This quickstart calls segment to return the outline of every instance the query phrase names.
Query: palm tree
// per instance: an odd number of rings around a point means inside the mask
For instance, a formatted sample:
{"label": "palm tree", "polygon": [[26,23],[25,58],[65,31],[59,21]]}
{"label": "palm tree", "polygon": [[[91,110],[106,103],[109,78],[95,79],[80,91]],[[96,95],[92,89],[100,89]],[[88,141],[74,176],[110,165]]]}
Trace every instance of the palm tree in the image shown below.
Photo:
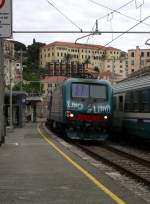
{"label": "palm tree", "polygon": [[86,69],[88,69],[88,65],[92,62],[90,62],[90,58],[89,57],[85,59],[84,64],[86,65]]}
{"label": "palm tree", "polygon": [[[65,53],[64,60],[64,61],[66,65],[66,74],[69,74],[69,66],[72,56],[71,54],[67,53],[66,55]],[[70,72],[70,74],[71,74],[71,73]]]}

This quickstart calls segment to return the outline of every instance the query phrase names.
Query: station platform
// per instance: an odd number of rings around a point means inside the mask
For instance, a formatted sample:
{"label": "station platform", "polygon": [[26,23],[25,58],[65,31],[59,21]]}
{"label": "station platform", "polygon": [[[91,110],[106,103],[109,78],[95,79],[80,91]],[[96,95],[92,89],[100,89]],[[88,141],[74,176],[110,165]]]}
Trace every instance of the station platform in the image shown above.
{"label": "station platform", "polygon": [[146,204],[147,202],[119,184],[101,171],[96,168],[71,151],[52,137],[49,135],[34,123],[28,123],[24,128],[20,128],[9,130],[5,139],[5,143],[0,148],[0,204],[75,204],[112,204],[116,203],[121,204],[129,203],[142,204]]}

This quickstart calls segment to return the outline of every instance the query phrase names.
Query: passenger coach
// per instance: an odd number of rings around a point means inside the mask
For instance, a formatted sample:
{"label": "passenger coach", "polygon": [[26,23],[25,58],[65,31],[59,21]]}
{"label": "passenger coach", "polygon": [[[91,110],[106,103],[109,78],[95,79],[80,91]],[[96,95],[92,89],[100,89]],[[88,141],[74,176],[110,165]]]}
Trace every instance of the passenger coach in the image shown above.
{"label": "passenger coach", "polygon": [[104,140],[108,137],[108,133],[111,121],[112,111],[112,88],[109,82],[103,80],[91,79],[80,79],[73,78],[66,80],[61,84],[57,86],[57,87],[53,92],[49,102],[47,123],[53,128],[59,128],[66,133],[68,137],[73,139],[94,140]]}
{"label": "passenger coach", "polygon": [[148,76],[138,77],[138,78],[127,80],[129,81],[123,81],[115,85],[114,85],[113,89],[114,95],[114,105],[113,124],[113,129],[118,131],[122,131],[123,132],[125,136],[133,136],[139,138],[146,139],[150,139],[150,75]]}

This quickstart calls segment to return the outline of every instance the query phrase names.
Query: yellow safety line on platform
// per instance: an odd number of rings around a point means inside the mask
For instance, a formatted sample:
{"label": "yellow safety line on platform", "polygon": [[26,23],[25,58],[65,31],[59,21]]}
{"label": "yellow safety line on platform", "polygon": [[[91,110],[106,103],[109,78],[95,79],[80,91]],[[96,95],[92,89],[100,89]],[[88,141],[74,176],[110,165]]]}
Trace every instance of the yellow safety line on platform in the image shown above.
{"label": "yellow safety line on platform", "polygon": [[118,197],[118,196],[113,193],[107,188],[99,181],[93,176],[82,167],[74,161],[61,150],[41,132],[40,128],[38,127],[37,129],[39,133],[47,142],[50,146],[51,146],[58,152],[70,163],[75,167],[93,182],[97,187],[108,195],[113,200],[118,204],[127,204],[122,200]]}

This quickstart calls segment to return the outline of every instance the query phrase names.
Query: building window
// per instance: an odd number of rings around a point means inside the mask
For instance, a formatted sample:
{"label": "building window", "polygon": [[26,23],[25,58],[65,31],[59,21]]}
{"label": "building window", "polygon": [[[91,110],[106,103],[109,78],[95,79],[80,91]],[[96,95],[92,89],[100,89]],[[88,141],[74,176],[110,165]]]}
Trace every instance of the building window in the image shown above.
{"label": "building window", "polygon": [[134,52],[131,52],[131,57],[134,57]]}
{"label": "building window", "polygon": [[141,65],[144,65],[144,60],[141,60]]}
{"label": "building window", "polygon": [[150,52],[147,52],[147,57],[149,57],[150,56]]}
{"label": "building window", "polygon": [[134,65],[134,60],[131,60],[131,65]]}
{"label": "building window", "polygon": [[144,52],[141,52],[141,57],[144,57]]}

